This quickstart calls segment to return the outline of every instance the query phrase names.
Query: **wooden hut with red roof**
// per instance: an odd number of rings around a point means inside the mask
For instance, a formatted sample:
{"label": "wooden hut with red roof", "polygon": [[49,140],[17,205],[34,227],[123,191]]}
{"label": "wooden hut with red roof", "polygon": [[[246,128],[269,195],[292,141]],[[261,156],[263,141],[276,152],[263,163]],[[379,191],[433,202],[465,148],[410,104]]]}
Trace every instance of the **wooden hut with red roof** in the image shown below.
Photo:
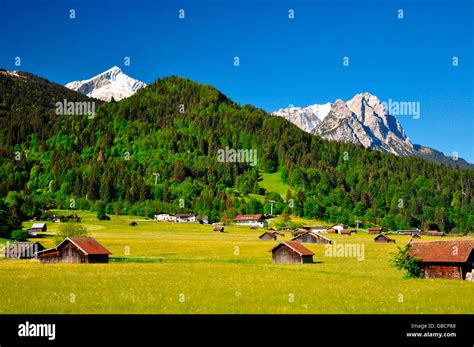
{"label": "wooden hut with red roof", "polygon": [[271,249],[268,251],[272,252],[272,263],[313,263],[313,257],[314,253],[308,249],[299,242],[291,241],[282,241]]}
{"label": "wooden hut with red roof", "polygon": [[467,273],[472,273],[474,261],[474,240],[470,239],[468,240],[437,241],[419,242],[411,242],[410,256],[414,257],[418,264],[423,268],[425,278],[440,278],[464,280]]}
{"label": "wooden hut with red roof", "polygon": [[104,247],[96,240],[90,237],[67,237],[56,247],[38,252],[38,258],[41,263],[108,263],[109,257],[112,253]]}

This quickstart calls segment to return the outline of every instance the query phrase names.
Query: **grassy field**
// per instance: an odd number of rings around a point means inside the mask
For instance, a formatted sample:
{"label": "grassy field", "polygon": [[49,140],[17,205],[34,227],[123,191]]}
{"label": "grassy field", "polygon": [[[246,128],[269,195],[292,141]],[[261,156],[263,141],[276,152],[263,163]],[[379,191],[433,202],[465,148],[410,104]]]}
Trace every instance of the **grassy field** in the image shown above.
{"label": "grassy field", "polygon": [[[262,241],[257,238],[261,231],[233,226],[226,227],[226,233],[214,233],[211,226],[144,221],[141,217],[113,216],[111,221],[98,221],[93,214],[82,212],[81,216],[91,235],[113,252],[110,264],[40,264],[34,260],[15,260],[0,258],[0,291],[2,295],[0,313],[401,313],[474,313],[474,283],[446,280],[402,279],[402,273],[390,266],[390,253],[396,251],[397,244],[375,244],[372,236],[362,234],[350,236],[327,235],[339,244],[354,243],[364,245],[364,261],[351,257],[325,257],[325,245],[308,245],[315,253],[315,264],[294,265],[286,264],[272,264],[269,250],[276,241]],[[54,235],[59,225],[48,223],[47,236],[39,240],[47,247],[55,246]],[[405,236],[394,236],[398,245],[404,245],[409,239]],[[133,228],[127,224],[134,219],[139,225]],[[289,233],[283,239],[290,239]]]}

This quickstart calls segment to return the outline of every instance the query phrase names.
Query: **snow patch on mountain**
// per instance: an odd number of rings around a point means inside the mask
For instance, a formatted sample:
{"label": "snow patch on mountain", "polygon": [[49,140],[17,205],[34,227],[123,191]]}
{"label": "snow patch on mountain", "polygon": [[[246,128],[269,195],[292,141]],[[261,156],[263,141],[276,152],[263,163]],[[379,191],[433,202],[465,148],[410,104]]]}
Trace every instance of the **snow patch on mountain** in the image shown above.
{"label": "snow patch on mountain", "polygon": [[310,133],[318,124],[322,122],[331,110],[331,103],[325,103],[327,104],[319,105],[317,104],[302,108],[300,107],[292,107],[280,109],[277,111],[273,112],[273,115],[280,116],[293,123],[302,129]]}

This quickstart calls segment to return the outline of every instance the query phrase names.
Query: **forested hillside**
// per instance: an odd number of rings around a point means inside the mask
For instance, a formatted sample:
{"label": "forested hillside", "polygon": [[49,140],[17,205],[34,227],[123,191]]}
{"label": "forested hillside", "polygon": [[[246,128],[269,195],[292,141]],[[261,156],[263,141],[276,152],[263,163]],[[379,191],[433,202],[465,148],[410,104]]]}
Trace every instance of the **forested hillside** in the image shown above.
{"label": "forested hillside", "polygon": [[[378,224],[392,228],[426,227],[461,232],[474,229],[474,170],[459,170],[410,157],[399,157],[365,149],[360,146],[326,141],[304,132],[282,118],[269,116],[263,111],[249,105],[240,106],[212,87],[176,77],[162,78],[129,98],[116,102],[97,104],[96,117],[55,115],[54,103],[65,98],[69,101],[94,100],[29,74],[20,73],[18,77],[0,71],[0,149],[1,153],[0,172],[0,212],[17,219],[40,214],[45,207],[95,209],[98,205],[105,204],[107,212],[148,215],[163,211],[189,211],[210,216],[212,221],[231,218],[238,213],[255,213],[270,212],[268,200],[275,200],[274,214],[284,211],[306,217],[352,224],[358,218],[368,225]],[[217,151],[225,148],[257,150],[258,164],[253,167],[246,163],[222,163],[217,160]],[[278,194],[262,190],[258,183],[262,172],[280,172],[283,181],[291,187],[285,200]],[[248,193],[265,195],[265,203],[249,198]]]}

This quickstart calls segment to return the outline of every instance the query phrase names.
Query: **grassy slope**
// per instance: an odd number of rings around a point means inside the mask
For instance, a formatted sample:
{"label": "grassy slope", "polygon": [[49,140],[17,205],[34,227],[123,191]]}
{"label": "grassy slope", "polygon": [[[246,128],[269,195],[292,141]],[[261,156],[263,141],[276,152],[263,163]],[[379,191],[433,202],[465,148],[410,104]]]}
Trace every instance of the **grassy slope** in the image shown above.
{"label": "grassy slope", "polygon": [[281,174],[280,172],[277,172],[273,173],[262,173],[262,179],[259,183],[260,186],[268,191],[278,193],[285,201],[287,190],[291,188],[281,180]]}
{"label": "grassy slope", "polygon": [[[366,259],[324,257],[324,245],[308,245],[316,254],[316,264],[296,265],[272,264],[269,250],[276,242],[258,240],[259,231],[233,226],[226,227],[226,234],[213,233],[210,226],[163,223],[140,221],[136,227],[128,226],[133,217],[113,217],[110,222],[97,221],[91,213],[81,213],[92,235],[113,252],[111,264],[85,265],[61,264],[42,265],[33,260],[0,260],[0,291],[2,295],[1,313],[463,313],[474,312],[474,284],[468,282],[444,280],[409,280],[401,278],[402,273],[390,267],[390,253],[396,251],[396,244],[374,244],[372,236],[364,234],[353,236],[328,235],[337,242],[364,243]],[[55,246],[53,236],[58,224],[48,224],[48,236],[40,241],[47,247]],[[406,236],[393,236],[402,245],[409,241]],[[75,294],[75,303],[70,302],[70,294]],[[185,302],[179,302],[180,294],[184,294]],[[290,295],[294,295],[294,302],[289,302]]]}

